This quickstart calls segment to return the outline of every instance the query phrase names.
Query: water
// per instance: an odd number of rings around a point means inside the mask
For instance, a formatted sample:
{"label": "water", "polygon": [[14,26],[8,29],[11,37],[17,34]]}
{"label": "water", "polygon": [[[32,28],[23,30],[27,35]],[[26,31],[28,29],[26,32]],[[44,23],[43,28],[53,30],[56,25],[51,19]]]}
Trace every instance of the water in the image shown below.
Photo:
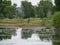
{"label": "water", "polygon": [[33,41],[38,40],[39,42],[40,39],[38,35],[39,34],[32,34],[30,39],[29,37],[28,40],[35,40]]}
{"label": "water", "polygon": [[32,33],[30,38],[29,36],[27,39],[20,38],[22,37],[22,28],[18,28],[17,30],[16,28],[16,35],[12,35],[11,38],[12,39],[4,39],[4,38],[0,41],[0,45],[52,45],[52,41],[51,40],[49,41],[46,40],[42,41],[37,33]]}

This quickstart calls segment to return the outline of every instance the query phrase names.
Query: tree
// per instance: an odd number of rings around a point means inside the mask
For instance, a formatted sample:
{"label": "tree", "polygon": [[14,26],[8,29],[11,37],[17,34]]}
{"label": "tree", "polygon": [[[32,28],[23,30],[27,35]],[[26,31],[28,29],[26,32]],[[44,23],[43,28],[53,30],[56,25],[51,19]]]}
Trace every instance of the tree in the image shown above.
{"label": "tree", "polygon": [[4,16],[3,13],[4,8],[3,3],[3,2],[4,1],[0,0],[0,18],[2,18]]}
{"label": "tree", "polygon": [[56,8],[55,6],[56,11],[60,11],[60,0],[55,0],[55,2]]}
{"label": "tree", "polygon": [[40,7],[37,7],[37,17],[39,18],[43,18],[44,16],[43,10],[42,7],[38,6]]}
{"label": "tree", "polygon": [[27,18],[35,16],[34,15],[34,8],[31,3],[31,2],[24,1],[20,2],[22,3],[23,12],[24,14],[24,18]]}
{"label": "tree", "polygon": [[47,17],[48,16],[48,12],[52,13],[50,12],[52,12],[52,8],[53,6],[51,2],[49,1],[45,1],[41,0],[38,6],[38,11],[39,9],[38,15],[40,15],[40,17]]}
{"label": "tree", "polygon": [[0,18],[13,18],[14,16],[15,14],[16,16],[16,7],[15,3],[12,7],[11,2],[12,1],[2,0],[0,2]]}

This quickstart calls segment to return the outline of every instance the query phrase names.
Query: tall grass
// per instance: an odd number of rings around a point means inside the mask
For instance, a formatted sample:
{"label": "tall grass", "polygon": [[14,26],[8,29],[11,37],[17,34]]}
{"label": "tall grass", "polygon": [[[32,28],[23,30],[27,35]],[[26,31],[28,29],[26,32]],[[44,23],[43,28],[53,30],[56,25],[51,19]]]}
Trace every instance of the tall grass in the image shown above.
{"label": "tall grass", "polygon": [[[51,26],[52,21],[50,20],[52,19],[46,18],[42,18],[44,19],[38,18],[29,18],[25,19],[21,18],[14,18],[12,19],[7,18],[0,20],[0,25],[11,25],[24,26]],[[28,19],[30,19],[30,20],[28,24]]]}

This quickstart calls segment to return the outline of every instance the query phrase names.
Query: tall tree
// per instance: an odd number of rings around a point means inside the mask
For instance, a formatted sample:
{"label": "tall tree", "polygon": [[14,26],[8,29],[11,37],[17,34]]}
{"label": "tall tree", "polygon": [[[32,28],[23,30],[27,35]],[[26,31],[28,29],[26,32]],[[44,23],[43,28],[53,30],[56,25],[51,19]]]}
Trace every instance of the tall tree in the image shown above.
{"label": "tall tree", "polygon": [[22,6],[24,14],[24,18],[27,18],[35,16],[34,15],[34,14],[33,11],[34,13],[33,7],[31,3],[32,2],[22,1]]}
{"label": "tall tree", "polygon": [[16,12],[16,5],[13,5],[12,7],[11,2],[10,0],[9,1],[5,0],[1,0],[0,3],[0,18],[12,18],[14,14],[15,16]]}
{"label": "tall tree", "polygon": [[40,15],[40,17],[46,17],[52,12],[52,8],[53,6],[51,2],[46,0],[47,1],[41,0],[38,6],[39,10],[38,8],[39,12],[38,15]]}
{"label": "tall tree", "polygon": [[4,15],[3,14],[4,7],[3,2],[4,1],[0,0],[0,17],[1,19]]}
{"label": "tall tree", "polygon": [[56,11],[60,11],[60,0],[55,0],[56,9],[55,7]]}

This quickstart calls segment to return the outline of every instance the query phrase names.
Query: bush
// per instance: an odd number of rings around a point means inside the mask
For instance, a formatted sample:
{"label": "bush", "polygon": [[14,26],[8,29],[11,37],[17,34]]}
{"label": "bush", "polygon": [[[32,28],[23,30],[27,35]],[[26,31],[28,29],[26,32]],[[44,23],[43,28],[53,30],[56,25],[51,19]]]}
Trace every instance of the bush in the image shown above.
{"label": "bush", "polygon": [[[55,28],[54,32],[55,30],[55,37],[54,38],[58,40],[60,40],[60,12],[55,12],[53,18],[53,25]],[[60,44],[60,42],[58,43],[56,43],[56,45]]]}
{"label": "bush", "polygon": [[60,12],[55,12],[53,16],[53,26],[57,28],[60,28]]}

